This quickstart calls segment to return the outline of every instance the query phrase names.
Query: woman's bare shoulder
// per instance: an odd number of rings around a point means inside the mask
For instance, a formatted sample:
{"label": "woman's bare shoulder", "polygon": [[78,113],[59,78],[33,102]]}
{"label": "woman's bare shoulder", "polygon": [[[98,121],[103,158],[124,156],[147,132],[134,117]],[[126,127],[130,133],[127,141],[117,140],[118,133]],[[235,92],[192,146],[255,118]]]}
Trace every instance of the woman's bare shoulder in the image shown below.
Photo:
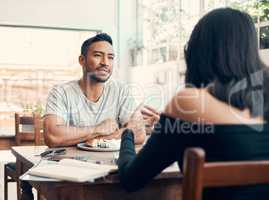
{"label": "woman's bare shoulder", "polygon": [[248,111],[242,111],[231,106],[219,100],[213,96],[205,89],[189,88],[185,88],[177,93],[168,104],[165,109],[164,113],[169,116],[182,119],[188,121],[192,121],[204,123],[227,124],[249,123],[253,122],[257,122],[251,118]]}
{"label": "woman's bare shoulder", "polygon": [[167,115],[176,118],[178,118],[191,121],[195,121],[194,118],[196,118],[198,113],[202,113],[202,106],[203,102],[204,92],[202,89],[190,88],[185,88],[177,93],[171,100],[167,105],[164,112]]}

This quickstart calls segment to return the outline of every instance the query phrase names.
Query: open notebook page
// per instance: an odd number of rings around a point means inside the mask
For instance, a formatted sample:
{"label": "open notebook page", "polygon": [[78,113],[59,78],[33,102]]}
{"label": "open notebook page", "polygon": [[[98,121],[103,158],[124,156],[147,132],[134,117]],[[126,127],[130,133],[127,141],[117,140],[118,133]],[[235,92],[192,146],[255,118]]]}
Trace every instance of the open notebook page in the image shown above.
{"label": "open notebook page", "polygon": [[27,173],[31,175],[52,178],[62,180],[78,182],[92,181],[97,178],[103,177],[107,175],[112,171],[115,171],[117,168],[117,166],[111,165],[107,165],[97,164],[71,159],[64,159],[55,164],[50,164],[39,166],[34,167],[29,170]]}

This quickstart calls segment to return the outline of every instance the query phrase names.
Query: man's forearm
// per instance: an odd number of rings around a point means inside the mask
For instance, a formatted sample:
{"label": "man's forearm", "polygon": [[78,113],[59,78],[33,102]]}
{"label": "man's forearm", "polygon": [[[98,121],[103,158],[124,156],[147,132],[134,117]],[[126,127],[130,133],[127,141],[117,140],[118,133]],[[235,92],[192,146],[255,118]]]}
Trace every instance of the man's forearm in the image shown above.
{"label": "man's forearm", "polygon": [[86,127],[80,128],[71,126],[57,125],[53,127],[51,127],[45,128],[45,140],[47,145],[51,147],[66,146],[74,145],[86,140],[89,139],[94,132],[94,127]]}
{"label": "man's forearm", "polygon": [[118,125],[116,121],[112,119],[107,119],[98,124],[94,126],[78,127],[70,126],[66,126],[64,120],[53,115],[51,115],[46,117],[44,121],[45,135],[45,141],[48,146],[68,146],[77,144],[83,141],[89,140],[95,137],[103,135],[109,135],[115,131],[118,130]]}

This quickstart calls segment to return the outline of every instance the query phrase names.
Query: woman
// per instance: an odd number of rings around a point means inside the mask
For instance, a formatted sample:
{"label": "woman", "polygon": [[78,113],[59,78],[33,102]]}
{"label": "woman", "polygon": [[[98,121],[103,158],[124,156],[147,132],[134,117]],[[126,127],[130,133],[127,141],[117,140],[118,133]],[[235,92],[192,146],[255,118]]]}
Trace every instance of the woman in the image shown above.
{"label": "woman", "polygon": [[[254,25],[249,15],[230,8],[224,8],[212,11],[203,17],[194,28],[185,52],[185,57],[187,66],[186,79],[187,88],[177,94],[167,106],[147,143],[137,155],[135,154],[132,130],[132,122],[127,126],[127,130],[123,133],[120,154],[118,162],[120,179],[123,186],[129,191],[134,191],[142,187],[169,165],[176,161],[182,169],[184,150],[189,147],[197,146],[205,149],[208,161],[254,160],[269,159],[269,127],[266,123],[269,119],[268,104],[269,100],[268,89],[264,83],[269,79],[268,73],[259,57],[256,33]],[[269,194],[269,186],[253,186],[240,188],[234,187],[204,190],[204,199],[264,199],[264,195]]]}

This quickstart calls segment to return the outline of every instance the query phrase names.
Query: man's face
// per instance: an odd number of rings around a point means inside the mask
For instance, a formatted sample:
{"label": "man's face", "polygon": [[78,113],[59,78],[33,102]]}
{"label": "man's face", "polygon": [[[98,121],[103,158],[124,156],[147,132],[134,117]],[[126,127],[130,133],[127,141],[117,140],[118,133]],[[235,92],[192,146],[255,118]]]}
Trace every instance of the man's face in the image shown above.
{"label": "man's face", "polygon": [[95,42],[91,44],[88,50],[86,58],[82,55],[79,61],[83,68],[84,76],[85,76],[91,80],[98,82],[106,82],[112,74],[113,66],[114,55],[113,48],[111,44],[105,41],[101,41],[99,42]]}

